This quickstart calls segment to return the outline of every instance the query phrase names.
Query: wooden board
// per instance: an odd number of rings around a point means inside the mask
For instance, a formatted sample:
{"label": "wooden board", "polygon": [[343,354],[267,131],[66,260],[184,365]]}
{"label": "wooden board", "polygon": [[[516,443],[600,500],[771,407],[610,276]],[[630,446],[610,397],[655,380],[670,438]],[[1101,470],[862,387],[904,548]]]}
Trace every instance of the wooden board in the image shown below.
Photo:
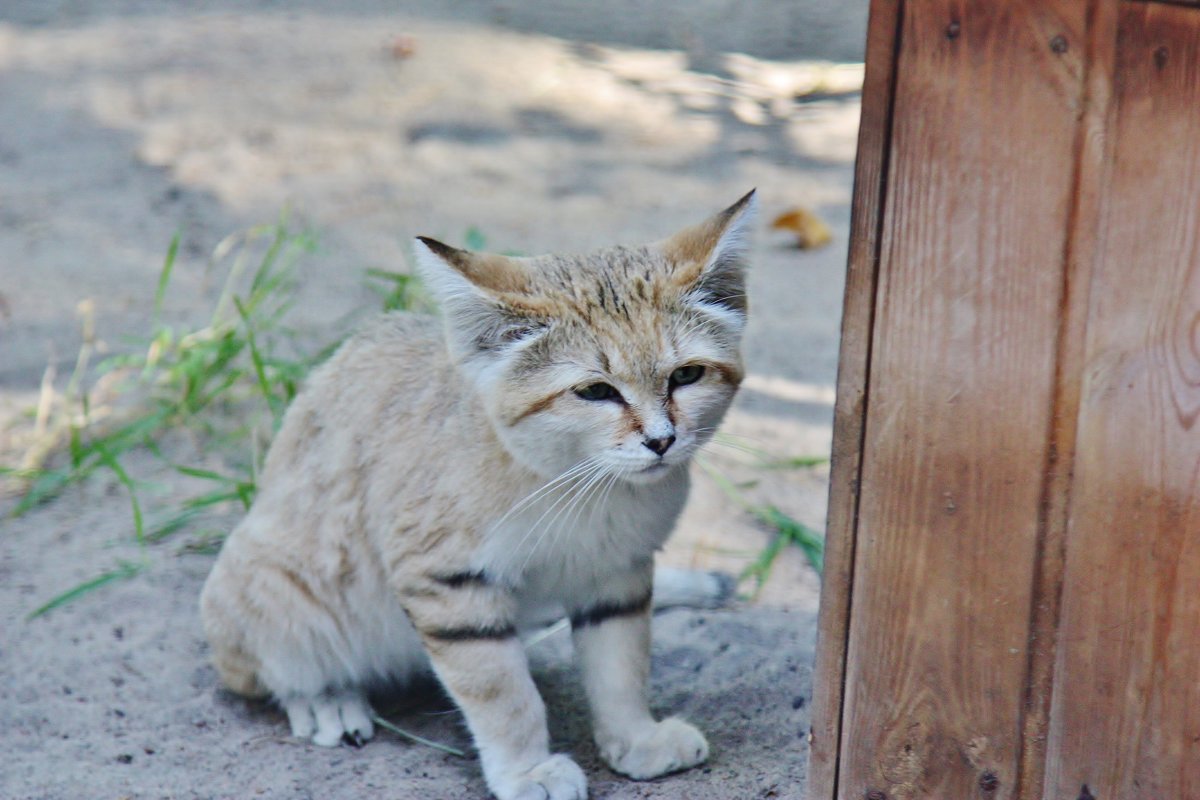
{"label": "wooden board", "polygon": [[1072,488],[1062,615],[1044,796],[1055,798],[1200,798],[1200,11],[1128,2],[1120,10],[1115,85],[1111,178],[1106,188],[1091,290],[1074,481]]}
{"label": "wooden board", "polygon": [[1200,10],[1195,3],[1072,2],[874,0],[863,116],[860,151],[837,414],[826,583],[821,612],[810,789],[812,800],[935,798],[1200,800]]}
{"label": "wooden board", "polygon": [[[878,271],[880,222],[885,194],[895,50],[900,0],[880,0],[872,4],[860,124],[840,351],[827,528],[853,532],[858,512],[860,458],[863,442],[874,299]],[[807,787],[810,798],[833,798],[836,784],[847,632],[849,621],[854,548],[852,535],[827,537],[819,626],[821,631],[814,677],[814,690]]]}
{"label": "wooden board", "polygon": [[1076,134],[1076,159],[1072,206],[1064,264],[1064,284],[1060,309],[1055,387],[1046,473],[1043,488],[1029,632],[1029,661],[1024,698],[1020,762],[1015,796],[1024,800],[1042,800],[1058,631],[1060,619],[1070,495],[1075,451],[1092,268],[1095,261],[1101,202],[1112,154],[1106,133],[1111,121],[1111,95],[1118,3],[1102,0],[1089,6],[1083,108]]}
{"label": "wooden board", "polygon": [[1040,510],[1054,395],[1055,355],[1072,193],[1076,122],[1082,105],[1086,6],[1075,2],[964,4],[944,1],[905,4],[902,16],[872,344],[845,675],[837,797],[848,798],[1012,797],[1016,781]]}

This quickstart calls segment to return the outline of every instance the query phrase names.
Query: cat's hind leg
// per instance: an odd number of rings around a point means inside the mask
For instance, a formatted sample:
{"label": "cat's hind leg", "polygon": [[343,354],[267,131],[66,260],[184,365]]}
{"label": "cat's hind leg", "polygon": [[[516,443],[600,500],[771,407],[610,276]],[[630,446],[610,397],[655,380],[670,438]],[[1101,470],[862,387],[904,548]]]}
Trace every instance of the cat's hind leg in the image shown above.
{"label": "cat's hind leg", "polygon": [[344,690],[337,692],[327,692],[315,697],[293,697],[282,701],[294,737],[309,738],[320,746],[333,747],[344,741],[353,746],[361,746],[375,735],[370,705],[362,691]]}

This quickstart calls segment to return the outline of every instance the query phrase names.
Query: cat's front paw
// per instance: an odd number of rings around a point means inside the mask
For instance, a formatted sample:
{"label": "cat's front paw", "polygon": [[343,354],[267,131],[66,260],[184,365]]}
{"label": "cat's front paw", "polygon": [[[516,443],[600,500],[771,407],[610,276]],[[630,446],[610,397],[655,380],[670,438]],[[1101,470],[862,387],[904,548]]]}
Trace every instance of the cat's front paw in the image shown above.
{"label": "cat's front paw", "polygon": [[702,733],[691,725],[677,718],[669,718],[660,722],[644,724],[623,732],[620,736],[606,736],[598,739],[601,755],[612,769],[635,779],[647,779],[694,766],[705,761],[708,755],[708,744]]}
{"label": "cat's front paw", "polygon": [[499,800],[587,800],[587,784],[583,771],[568,756],[556,754],[526,771],[499,776],[497,780],[489,780],[489,787]]}

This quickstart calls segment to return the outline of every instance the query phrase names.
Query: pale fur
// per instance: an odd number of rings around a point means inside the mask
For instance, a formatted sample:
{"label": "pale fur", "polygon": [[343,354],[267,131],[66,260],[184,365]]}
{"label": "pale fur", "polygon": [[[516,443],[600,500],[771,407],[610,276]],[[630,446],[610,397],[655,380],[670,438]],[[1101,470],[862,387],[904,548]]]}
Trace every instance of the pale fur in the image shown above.
{"label": "pale fur", "polygon": [[[599,750],[612,768],[639,779],[698,764],[708,755],[704,736],[682,720],[654,721],[648,709],[649,607],[653,554],[669,535],[688,494],[688,461],[720,422],[743,375],[738,350],[746,312],[742,269],[752,194],[707,222],[650,246],[527,259],[471,254],[426,239],[417,243],[422,276],[443,308],[444,323],[412,314],[388,314],[349,341],[313,375],[288,412],[267,459],[253,507],[225,543],[202,594],[202,617],[221,679],[236,693],[274,696],[286,711],[294,734],[328,745],[372,736],[367,689],[401,681],[430,666],[465,713],[490,790],[498,797],[567,800],[587,796],[584,775],[569,757],[549,753],[544,711],[514,629],[558,615],[571,615]],[[657,592],[674,601],[710,601],[723,590],[719,580],[675,571]],[[599,381],[616,387],[624,402],[585,400],[573,391]],[[669,390],[668,375],[689,363],[706,367],[700,381]],[[660,457],[646,441],[677,437]]]}

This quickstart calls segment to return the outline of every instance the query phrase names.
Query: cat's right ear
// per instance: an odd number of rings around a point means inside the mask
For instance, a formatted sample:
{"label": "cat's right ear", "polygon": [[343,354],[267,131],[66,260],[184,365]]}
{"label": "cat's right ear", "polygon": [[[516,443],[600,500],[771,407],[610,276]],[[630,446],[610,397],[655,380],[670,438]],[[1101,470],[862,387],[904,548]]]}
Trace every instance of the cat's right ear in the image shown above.
{"label": "cat's right ear", "polygon": [[464,357],[492,351],[532,334],[543,327],[538,320],[538,302],[531,292],[533,284],[530,271],[521,260],[495,254],[477,253],[452,247],[432,238],[421,236],[415,240],[414,247],[419,275],[444,313],[447,320],[452,348]]}
{"label": "cat's right ear", "polygon": [[752,190],[733,205],[702,223],[679,232],[658,245],[675,267],[672,279],[675,284],[697,298],[745,317],[747,309],[745,294],[746,259],[749,251],[748,232],[757,210],[756,191]]}

